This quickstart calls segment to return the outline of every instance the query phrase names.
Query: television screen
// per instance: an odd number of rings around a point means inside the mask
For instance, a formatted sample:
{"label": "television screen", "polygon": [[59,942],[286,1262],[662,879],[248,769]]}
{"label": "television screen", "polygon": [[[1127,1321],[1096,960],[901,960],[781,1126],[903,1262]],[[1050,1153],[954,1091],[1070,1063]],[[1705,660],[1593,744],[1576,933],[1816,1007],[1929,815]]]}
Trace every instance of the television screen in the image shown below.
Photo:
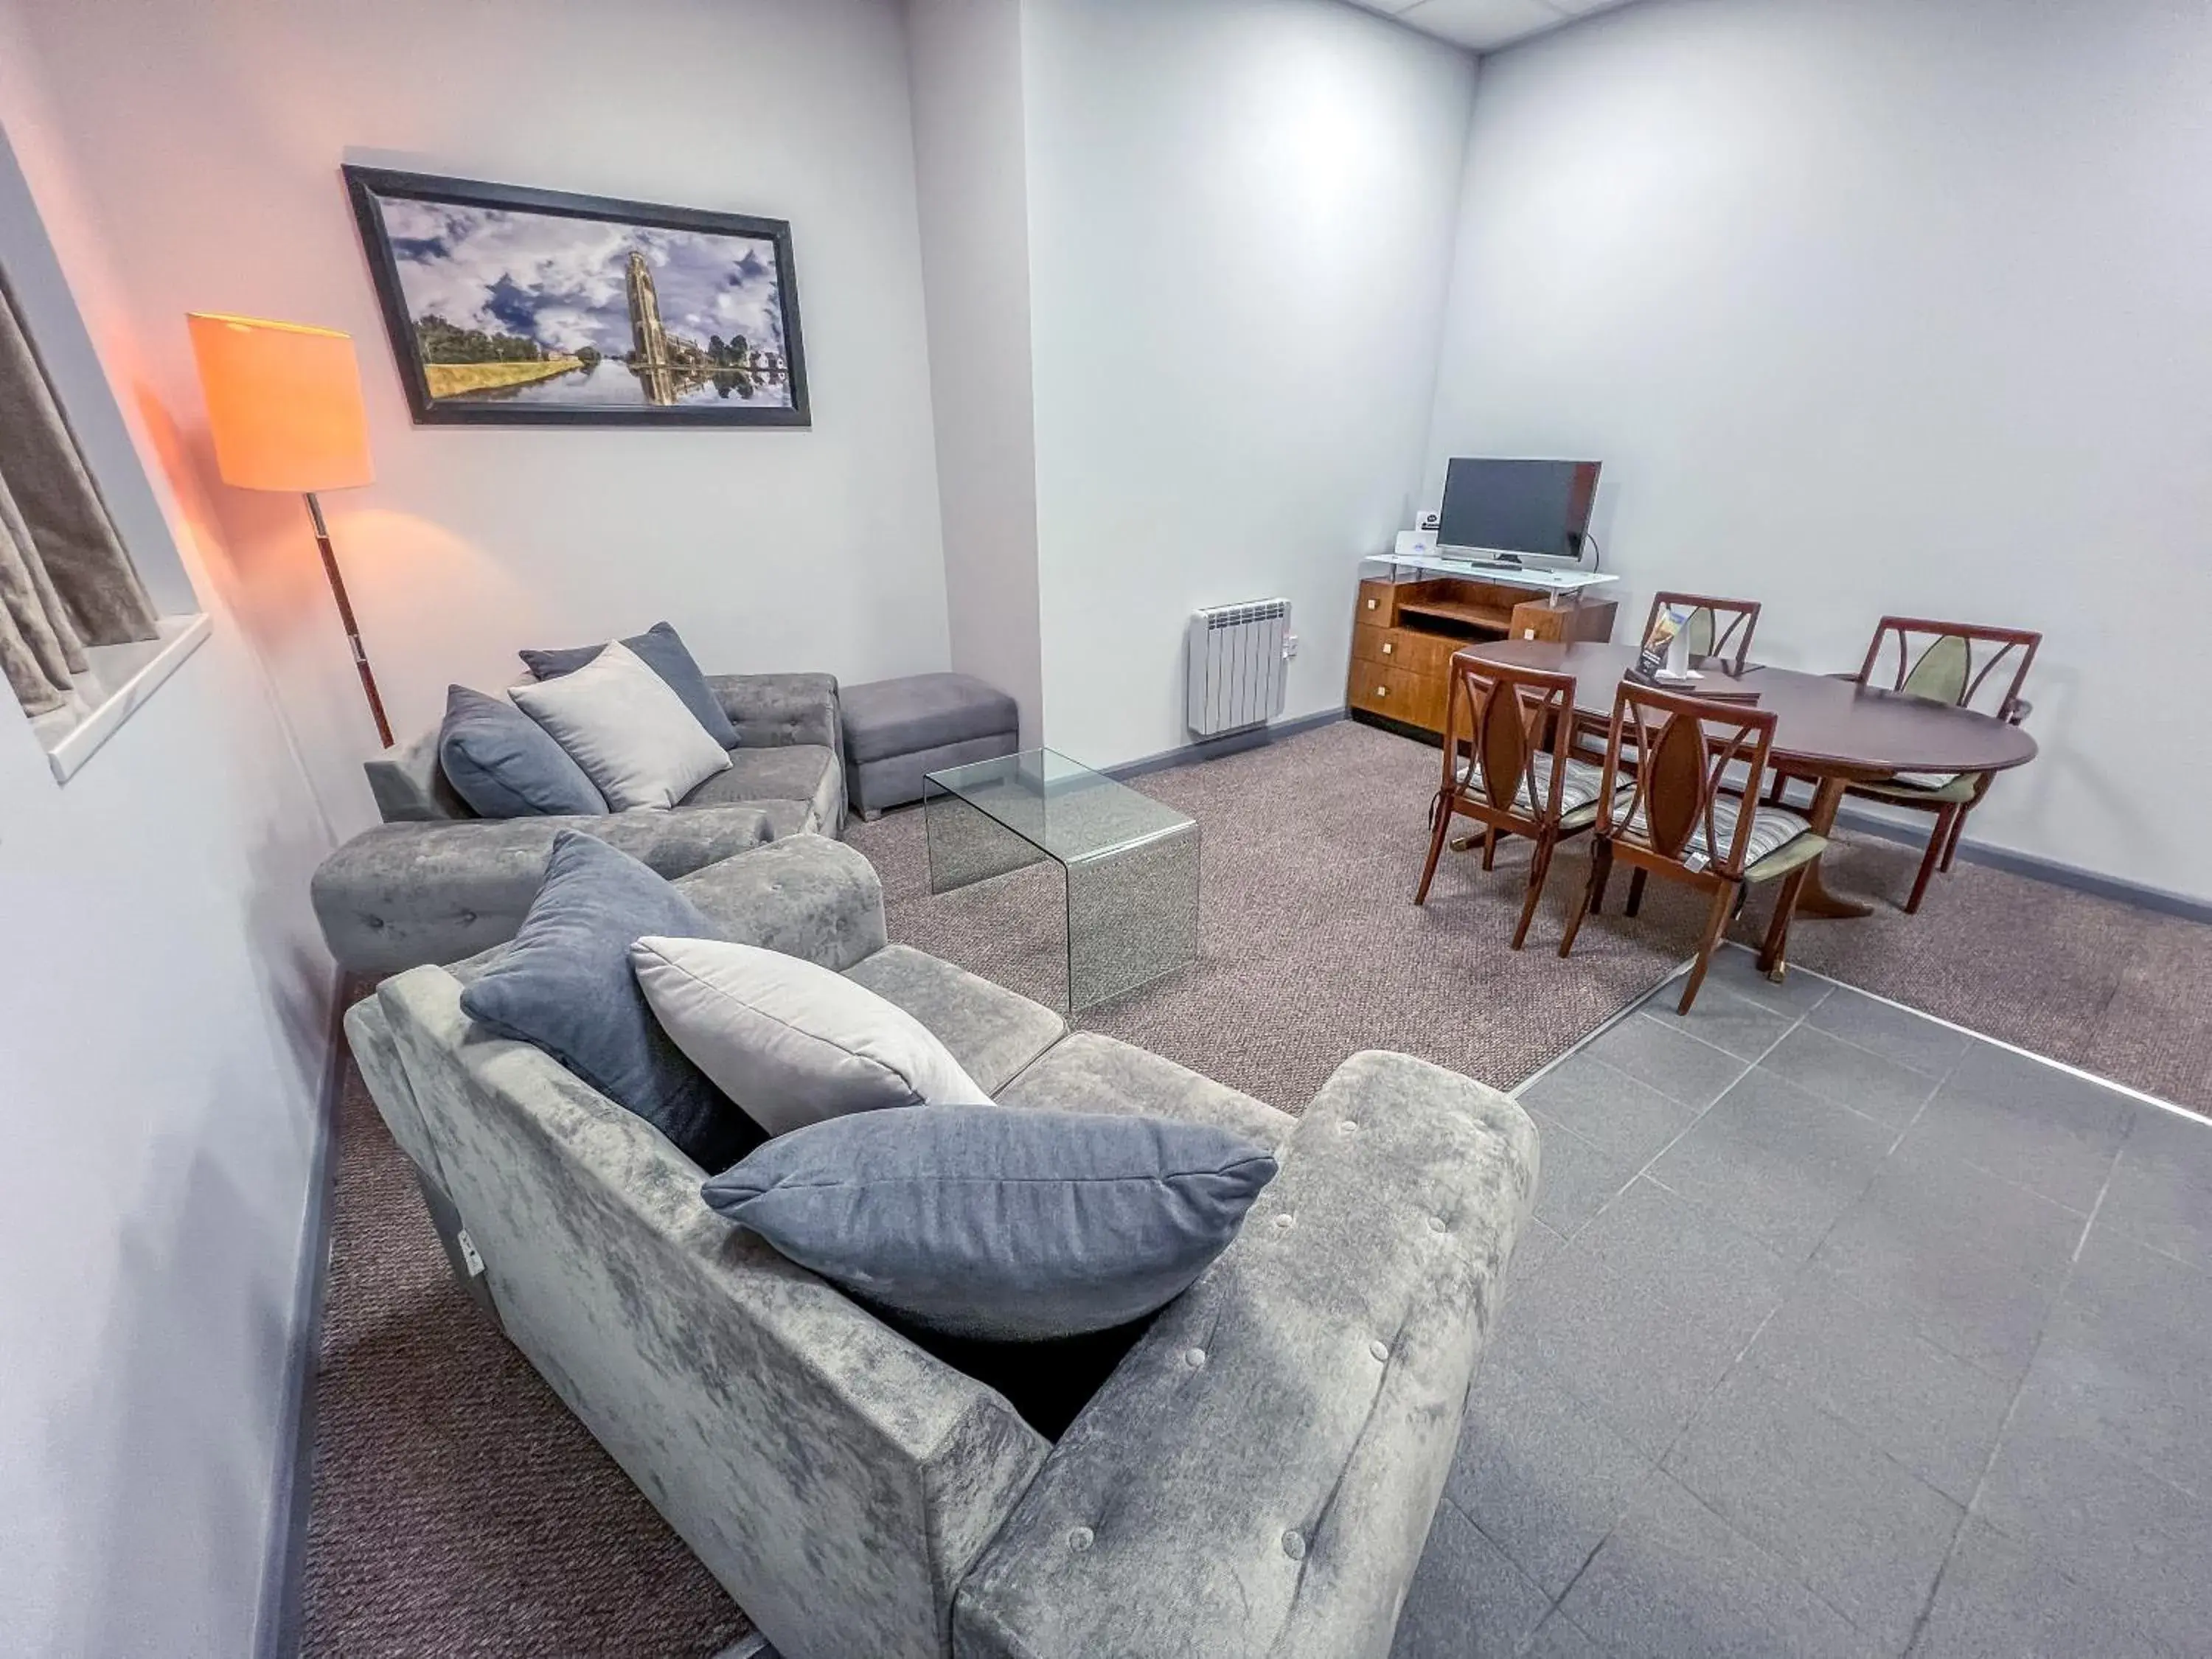
{"label": "television screen", "polygon": [[1593,507],[1601,464],[1595,462],[1459,458],[1449,460],[1437,539],[1439,549],[1578,562]]}

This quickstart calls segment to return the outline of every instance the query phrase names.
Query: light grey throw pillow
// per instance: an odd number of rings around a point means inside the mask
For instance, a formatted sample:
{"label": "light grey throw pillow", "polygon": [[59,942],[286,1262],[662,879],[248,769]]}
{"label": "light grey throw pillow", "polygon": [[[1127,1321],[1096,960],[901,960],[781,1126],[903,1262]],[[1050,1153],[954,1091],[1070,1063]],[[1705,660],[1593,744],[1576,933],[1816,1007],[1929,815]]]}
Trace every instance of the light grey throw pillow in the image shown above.
{"label": "light grey throw pillow", "polygon": [[988,1098],[938,1039],[911,1015],[862,985],[805,960],[750,945],[700,939],[647,936],[631,946],[631,963],[640,986],[663,1029],[689,1059],[771,1136],[848,1114],[897,1107],[989,1104]]}
{"label": "light grey throw pillow", "polygon": [[547,730],[617,811],[640,806],[671,808],[708,778],[731,767],[731,760],[673,690],[634,653],[618,642],[610,645],[586,666],[553,680],[514,686],[508,692],[514,703]]}

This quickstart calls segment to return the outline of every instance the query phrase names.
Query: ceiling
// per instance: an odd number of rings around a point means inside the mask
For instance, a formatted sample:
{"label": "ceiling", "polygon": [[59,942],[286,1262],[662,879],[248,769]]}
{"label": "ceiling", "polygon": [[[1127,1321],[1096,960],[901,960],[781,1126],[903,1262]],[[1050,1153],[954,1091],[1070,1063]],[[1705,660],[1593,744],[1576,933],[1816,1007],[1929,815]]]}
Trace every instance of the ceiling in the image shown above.
{"label": "ceiling", "polygon": [[1613,9],[1629,0],[1354,0],[1370,10],[1393,16],[1409,26],[1478,52],[1487,52],[1549,30],[1583,16]]}

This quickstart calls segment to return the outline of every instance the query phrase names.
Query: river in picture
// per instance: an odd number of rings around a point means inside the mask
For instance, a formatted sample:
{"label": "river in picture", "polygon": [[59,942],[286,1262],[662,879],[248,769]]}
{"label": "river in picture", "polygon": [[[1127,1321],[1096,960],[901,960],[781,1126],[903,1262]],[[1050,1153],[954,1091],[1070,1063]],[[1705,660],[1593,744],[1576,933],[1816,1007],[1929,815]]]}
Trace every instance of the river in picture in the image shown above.
{"label": "river in picture", "polygon": [[562,407],[633,408],[727,403],[787,409],[792,405],[788,376],[784,371],[675,368],[634,368],[621,361],[603,357],[596,362],[517,386],[494,387],[438,398],[440,403],[507,403]]}

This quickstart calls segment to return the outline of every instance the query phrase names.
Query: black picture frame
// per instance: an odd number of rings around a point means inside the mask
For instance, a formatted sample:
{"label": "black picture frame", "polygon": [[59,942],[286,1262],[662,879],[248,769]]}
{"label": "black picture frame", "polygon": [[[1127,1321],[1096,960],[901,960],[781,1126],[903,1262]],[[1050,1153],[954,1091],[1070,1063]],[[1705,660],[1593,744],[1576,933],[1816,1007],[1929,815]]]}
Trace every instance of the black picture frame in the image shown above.
{"label": "black picture frame", "polygon": [[[787,221],[350,165],[342,168],[388,337],[416,425],[609,425],[810,427],[811,422],[790,222]],[[474,388],[465,392],[434,395],[429,370],[426,362],[381,203],[395,200],[507,210],[610,224],[735,237],[772,245],[782,350],[755,356],[747,368],[710,361],[652,359],[649,372],[625,363],[640,384],[638,404],[538,402],[497,395],[507,387]],[[780,379],[788,386],[788,404],[760,404],[728,395],[732,385],[763,384]],[[583,371],[587,380],[606,360],[595,356]],[[689,352],[693,343],[671,336]],[[692,396],[712,388],[718,396]]]}

